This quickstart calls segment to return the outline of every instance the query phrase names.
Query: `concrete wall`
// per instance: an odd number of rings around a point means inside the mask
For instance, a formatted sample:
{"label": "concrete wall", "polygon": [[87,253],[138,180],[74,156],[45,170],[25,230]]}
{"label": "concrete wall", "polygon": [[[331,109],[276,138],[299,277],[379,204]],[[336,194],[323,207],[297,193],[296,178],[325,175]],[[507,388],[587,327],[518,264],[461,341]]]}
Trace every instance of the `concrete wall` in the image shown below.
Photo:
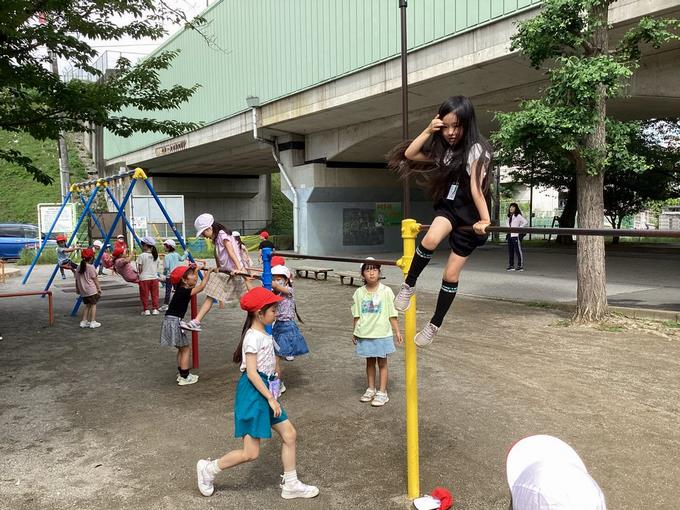
{"label": "concrete wall", "polygon": [[[217,221],[234,230],[238,230],[245,235],[264,228],[271,220],[271,180],[270,175],[247,177],[206,177],[191,175],[181,176],[152,176],[152,184],[159,195],[184,195],[185,215],[188,236],[194,236],[193,225],[194,219],[203,212],[211,212]],[[135,189],[143,194],[148,194],[146,187],[140,187]]]}

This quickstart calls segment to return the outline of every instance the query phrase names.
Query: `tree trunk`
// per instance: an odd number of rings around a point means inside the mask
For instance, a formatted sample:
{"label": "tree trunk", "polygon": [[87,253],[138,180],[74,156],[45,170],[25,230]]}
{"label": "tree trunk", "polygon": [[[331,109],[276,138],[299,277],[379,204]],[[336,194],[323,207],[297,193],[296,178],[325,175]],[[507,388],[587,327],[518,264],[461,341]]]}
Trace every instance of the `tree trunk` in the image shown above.
{"label": "tree trunk", "polygon": [[[577,192],[576,179],[574,179],[569,184],[567,197],[563,211],[559,221],[560,228],[573,228],[575,224],[577,209]],[[555,242],[566,245],[573,245],[573,239],[571,235],[558,235]]]}
{"label": "tree trunk", "polygon": [[[607,303],[604,236],[579,236],[577,244],[577,304],[574,320],[578,322],[591,322],[601,320],[607,314]],[[577,173],[577,198],[579,227],[597,229],[602,228],[604,213],[604,201],[603,196],[604,174],[603,166],[596,161],[594,168],[588,169],[586,161],[581,155],[577,159],[576,169]],[[596,109],[597,120],[593,132],[585,138],[585,147],[594,158],[589,158],[590,162],[604,157],[606,140],[605,136],[606,96],[603,84],[599,85]],[[592,40],[593,56],[607,54],[608,49],[607,38],[608,10],[609,2],[605,1],[592,5],[589,14],[594,26]]]}

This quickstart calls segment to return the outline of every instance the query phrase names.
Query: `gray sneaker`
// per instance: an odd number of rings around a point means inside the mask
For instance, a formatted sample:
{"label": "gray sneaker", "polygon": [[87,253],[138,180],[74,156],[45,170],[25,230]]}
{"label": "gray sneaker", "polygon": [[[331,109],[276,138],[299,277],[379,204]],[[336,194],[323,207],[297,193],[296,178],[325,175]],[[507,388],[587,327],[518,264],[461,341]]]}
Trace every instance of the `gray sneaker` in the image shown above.
{"label": "gray sneaker", "polygon": [[415,288],[410,286],[406,283],[402,283],[401,287],[394,299],[394,305],[397,311],[403,312],[407,310],[410,306],[410,300],[415,292]]}
{"label": "gray sneaker", "polygon": [[414,342],[417,346],[422,347],[430,345],[439,329],[439,328],[431,323],[428,323],[423,330],[422,330],[414,337]]}

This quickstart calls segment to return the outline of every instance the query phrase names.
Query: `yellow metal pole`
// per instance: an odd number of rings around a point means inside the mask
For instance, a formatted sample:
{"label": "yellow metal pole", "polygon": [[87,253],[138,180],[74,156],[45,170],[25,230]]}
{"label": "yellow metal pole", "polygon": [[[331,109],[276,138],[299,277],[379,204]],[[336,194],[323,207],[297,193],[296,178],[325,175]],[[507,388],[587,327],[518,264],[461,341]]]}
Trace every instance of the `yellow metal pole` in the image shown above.
{"label": "yellow metal pole", "polygon": [[[406,400],[407,467],[407,495],[409,499],[414,499],[420,496],[419,481],[419,456],[417,363],[416,346],[414,342],[416,331],[416,298],[414,295],[411,299],[411,305],[404,314],[405,339],[404,344]],[[406,277],[415,253],[416,243],[416,238],[420,230],[420,225],[414,219],[404,219],[402,223],[403,257],[396,262]]]}

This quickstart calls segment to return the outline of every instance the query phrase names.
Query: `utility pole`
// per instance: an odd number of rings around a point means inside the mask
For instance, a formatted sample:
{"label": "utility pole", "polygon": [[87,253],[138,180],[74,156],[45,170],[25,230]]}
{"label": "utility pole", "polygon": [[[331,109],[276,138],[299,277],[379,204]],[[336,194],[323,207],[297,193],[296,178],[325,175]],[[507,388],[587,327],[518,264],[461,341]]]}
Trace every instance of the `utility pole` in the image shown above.
{"label": "utility pole", "polygon": [[[59,163],[59,167],[61,191],[62,202],[70,188],[70,178],[68,156],[66,141],[63,132],[60,130],[58,141]],[[58,60],[56,55],[51,51],[48,52],[51,61],[52,71],[55,76],[59,80]]]}
{"label": "utility pole", "polygon": [[[408,82],[407,59],[407,19],[406,14],[407,0],[399,0],[399,4],[401,23],[401,71],[402,85],[401,89],[402,105],[402,139],[405,140],[409,139],[408,126]],[[402,203],[403,219],[410,218],[410,180],[408,177],[403,179],[403,205]]]}

